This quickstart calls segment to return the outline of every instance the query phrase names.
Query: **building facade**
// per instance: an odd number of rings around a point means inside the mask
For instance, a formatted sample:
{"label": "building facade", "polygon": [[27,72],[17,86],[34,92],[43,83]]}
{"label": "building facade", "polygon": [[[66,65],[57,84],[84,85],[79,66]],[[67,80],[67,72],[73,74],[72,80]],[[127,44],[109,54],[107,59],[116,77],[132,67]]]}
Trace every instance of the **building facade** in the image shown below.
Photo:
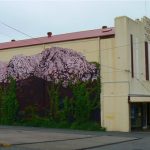
{"label": "building facade", "polygon": [[101,125],[109,131],[119,131],[128,132],[134,129],[145,129],[149,128],[150,124],[150,72],[150,18],[144,17],[140,20],[133,20],[125,16],[115,18],[115,23],[114,27],[109,28],[104,26],[100,29],[71,33],[59,35],[52,35],[49,31],[48,36],[39,38],[8,42],[4,43],[0,43],[0,61],[8,61],[15,55],[21,54],[26,55],[31,55],[39,53],[45,49],[54,46],[66,48],[70,48],[76,50],[80,52],[86,57],[88,61],[100,63],[100,72],[102,88],[101,93]]}

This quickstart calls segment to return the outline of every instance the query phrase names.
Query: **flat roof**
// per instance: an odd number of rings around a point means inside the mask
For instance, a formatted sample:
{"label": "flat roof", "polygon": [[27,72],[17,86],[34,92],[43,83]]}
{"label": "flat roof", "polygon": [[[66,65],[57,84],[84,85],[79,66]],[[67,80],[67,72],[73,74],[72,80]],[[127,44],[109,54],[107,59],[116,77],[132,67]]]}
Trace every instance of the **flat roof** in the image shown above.
{"label": "flat roof", "polygon": [[8,42],[0,43],[0,50],[8,49],[12,48],[16,48],[30,46],[45,44],[52,43],[68,41],[84,39],[100,37],[104,37],[108,38],[107,37],[115,35],[115,29],[114,27],[110,27],[112,28],[98,29],[91,30],[76,32],[63,34],[57,35],[53,35],[50,37],[46,36],[44,37],[34,38],[22,40]]}

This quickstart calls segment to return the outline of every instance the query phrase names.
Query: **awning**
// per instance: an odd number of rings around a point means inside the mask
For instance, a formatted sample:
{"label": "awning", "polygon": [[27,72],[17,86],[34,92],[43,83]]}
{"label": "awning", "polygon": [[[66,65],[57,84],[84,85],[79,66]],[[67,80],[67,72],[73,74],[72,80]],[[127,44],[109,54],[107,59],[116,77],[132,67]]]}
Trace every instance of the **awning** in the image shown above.
{"label": "awning", "polygon": [[129,100],[128,98],[129,102],[150,102],[150,95],[129,95]]}

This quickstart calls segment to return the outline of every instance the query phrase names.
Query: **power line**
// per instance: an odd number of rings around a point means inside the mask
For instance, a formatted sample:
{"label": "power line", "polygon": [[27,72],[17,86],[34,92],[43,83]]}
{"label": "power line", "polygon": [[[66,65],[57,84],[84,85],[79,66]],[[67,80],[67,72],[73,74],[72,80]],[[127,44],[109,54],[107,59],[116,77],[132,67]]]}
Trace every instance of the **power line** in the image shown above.
{"label": "power line", "polygon": [[[101,53],[103,51],[109,50],[112,50],[116,48],[126,47],[131,45],[131,43],[127,44],[129,43],[123,45],[117,46],[115,46],[110,48],[106,48],[100,49]],[[83,50],[83,54],[85,52],[88,53],[99,52],[99,50],[89,51],[87,52],[87,50]],[[141,45],[139,44],[144,44],[145,41],[141,41],[137,42],[133,42],[133,46],[135,44]],[[123,49],[118,49],[121,50],[125,50]],[[136,49],[135,51],[137,51]]]}
{"label": "power line", "polygon": [[[109,48],[101,49],[100,51],[112,50],[116,48],[126,47],[132,45],[130,44],[126,44],[122,45]],[[144,44],[145,41],[141,41],[139,42],[133,42],[133,44]],[[88,53],[99,52],[99,50],[96,50],[88,52],[86,50],[82,51]],[[123,49],[118,49],[121,50],[125,50]]]}
{"label": "power line", "polygon": [[[133,77],[142,85],[142,88],[143,86],[145,90],[146,89],[149,93],[150,91],[150,89],[145,86],[137,77]],[[117,71],[113,71],[116,72],[128,72],[124,70],[121,71],[118,71],[118,69],[117,67]],[[112,66],[111,68],[115,70],[114,66],[113,68]],[[127,71],[130,73],[131,75],[131,71]],[[107,73],[107,72],[103,72],[103,73]],[[110,72],[108,72],[108,73],[112,73]],[[109,65],[108,67],[110,67]],[[106,67],[106,66],[105,65],[105,67]]]}
{"label": "power line", "polygon": [[2,35],[6,37],[10,38],[12,37],[7,34],[1,33],[0,34],[1,35]]}
{"label": "power line", "polygon": [[135,78],[145,89],[149,92],[150,92],[150,88],[149,90],[139,79],[135,77]]}
{"label": "power line", "polygon": [[[1,24],[7,27],[20,33],[28,37],[33,38],[33,39],[41,41],[42,40],[37,39],[39,38],[36,39],[33,37],[27,34],[26,33],[19,30],[1,21],[0,22]],[[106,65],[101,65],[101,67],[105,67],[110,68],[118,71],[115,72],[120,72],[125,71],[126,72],[128,71],[120,68],[118,68]],[[130,44],[127,44],[119,46],[109,48],[103,49],[100,51],[111,50],[115,48],[118,48],[123,47],[130,46]],[[144,42],[145,41],[140,41],[142,42],[136,42],[132,44],[140,44]],[[97,51],[98,50],[90,52],[85,52],[88,53],[92,53]],[[112,73],[110,72],[104,72],[107,73]],[[130,72],[129,70],[128,72]],[[146,4],[146,1],[145,2]]]}
{"label": "power line", "polygon": [[[19,30],[1,21],[0,20],[0,24],[1,24],[7,27],[20,33],[28,37],[35,39],[35,38],[31,36],[28,34],[26,34],[26,33]],[[127,71],[128,70],[119,69],[121,68],[117,68],[110,66],[106,65],[102,65],[100,66],[110,68],[116,70],[118,71],[116,72],[122,72],[122,71],[126,72],[128,72]],[[127,44],[119,46],[103,49],[101,51],[107,50],[111,50],[115,48],[126,47],[126,46],[130,46],[130,44]],[[148,90],[146,86],[145,88],[145,84],[144,86],[143,83],[141,83],[139,79],[135,77],[136,80],[149,92],[150,92],[149,88]],[[139,43],[137,44],[142,43],[145,41],[140,41],[142,42],[136,42],[136,44]],[[147,11],[146,8],[146,0],[145,1],[145,11]],[[131,73],[131,71],[128,71],[129,73]],[[39,40],[39,41],[41,40],[37,39],[35,40]],[[9,37],[6,35],[5,35],[5,36]],[[94,52],[93,50],[92,52]],[[86,53],[88,53],[87,51]],[[89,53],[91,53],[90,51]],[[108,73],[110,73],[109,71]]]}
{"label": "power line", "polygon": [[[39,38],[36,38],[22,31],[11,26],[1,21],[0,20],[0,24],[1,24],[19,33],[23,35],[38,41],[42,42],[44,41],[40,40]],[[43,44],[45,50],[45,44],[43,42]]]}
{"label": "power line", "polygon": [[[1,24],[9,28],[18,32],[19,33],[31,38],[37,40],[41,42],[41,41],[44,42],[41,40],[39,40],[36,36],[36,38],[24,32],[9,25],[1,21],[0,20],[0,24]],[[131,45],[129,44],[126,44],[122,45],[109,48],[102,49],[101,51],[110,50],[117,48],[126,47]],[[141,44],[146,41],[141,41],[139,42],[133,42],[133,44]],[[91,52],[87,52],[85,53],[90,53],[98,51],[96,50]]]}
{"label": "power line", "polygon": [[7,27],[20,33],[28,37],[33,38],[33,37],[15,28],[1,21],[0,20],[0,24],[1,24]]}
{"label": "power line", "polygon": [[125,70],[120,71],[122,70],[118,71],[114,71],[102,72],[104,74],[109,73],[120,72],[124,72]]}
{"label": "power line", "polygon": [[[35,38],[27,34],[26,33],[19,30],[1,21],[0,22],[0,23],[4,25],[5,26],[9,27],[9,28],[14,30],[24,35],[34,39]],[[115,49],[113,48],[118,48],[123,47],[130,46],[130,44],[126,44],[124,45],[118,46],[110,48],[103,49],[100,51]],[[118,70],[123,71],[128,71],[126,70],[122,70],[124,69],[117,68],[110,66],[104,65],[100,65],[103,67],[108,67],[109,68]],[[145,42],[143,41],[139,42],[132,43],[135,44],[139,44]],[[93,52],[92,53],[97,51],[96,49],[96,51],[91,51]],[[85,52],[87,53],[91,53],[91,52]],[[40,39],[36,39],[37,40],[38,40]]]}
{"label": "power line", "polygon": [[118,68],[111,66],[100,64],[100,67],[104,67],[112,69],[119,71],[127,71],[124,69]]}
{"label": "power line", "polygon": [[[150,92],[150,88],[149,90],[137,77],[133,77],[145,88],[148,92]],[[105,65],[104,67],[108,67],[113,69],[116,70],[117,70],[117,71],[114,72],[118,72],[118,71],[118,68],[113,67]],[[120,69],[120,72],[124,72],[122,71],[126,72],[128,71]],[[130,69],[128,72],[131,74],[131,73]],[[111,73],[111,72],[110,71],[110,73]]]}
{"label": "power line", "polygon": [[[15,28],[1,21],[0,20],[0,24],[1,24],[7,27],[20,33],[21,34],[22,34],[33,39],[38,41],[43,42],[43,41],[38,38],[36,38],[26,33],[21,31],[21,30]],[[126,44],[122,45],[109,48],[102,49],[101,51],[110,50],[117,48],[126,47],[132,45],[130,44]],[[146,41],[142,41],[140,42],[133,42],[133,44],[141,44]],[[89,53],[98,52],[99,50],[97,52],[97,50],[89,52],[86,52],[84,49],[84,52]],[[45,48],[45,44],[43,44],[44,46],[44,50]],[[118,50],[122,50],[124,49],[120,49]]]}

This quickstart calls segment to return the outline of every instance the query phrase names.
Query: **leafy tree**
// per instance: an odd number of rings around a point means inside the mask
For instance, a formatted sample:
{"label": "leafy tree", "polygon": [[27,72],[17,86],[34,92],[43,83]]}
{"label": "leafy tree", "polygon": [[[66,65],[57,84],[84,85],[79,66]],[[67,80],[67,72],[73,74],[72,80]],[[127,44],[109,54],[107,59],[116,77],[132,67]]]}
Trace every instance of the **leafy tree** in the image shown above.
{"label": "leafy tree", "polygon": [[1,123],[4,124],[11,124],[15,121],[17,112],[18,110],[18,105],[19,107],[16,95],[16,81],[11,78],[9,79],[9,83],[8,85],[3,91],[1,99]]}
{"label": "leafy tree", "polygon": [[59,84],[57,84],[51,83],[48,89],[48,93],[50,98],[50,115],[51,119],[55,120],[59,120],[60,116],[60,101],[59,88]]}

